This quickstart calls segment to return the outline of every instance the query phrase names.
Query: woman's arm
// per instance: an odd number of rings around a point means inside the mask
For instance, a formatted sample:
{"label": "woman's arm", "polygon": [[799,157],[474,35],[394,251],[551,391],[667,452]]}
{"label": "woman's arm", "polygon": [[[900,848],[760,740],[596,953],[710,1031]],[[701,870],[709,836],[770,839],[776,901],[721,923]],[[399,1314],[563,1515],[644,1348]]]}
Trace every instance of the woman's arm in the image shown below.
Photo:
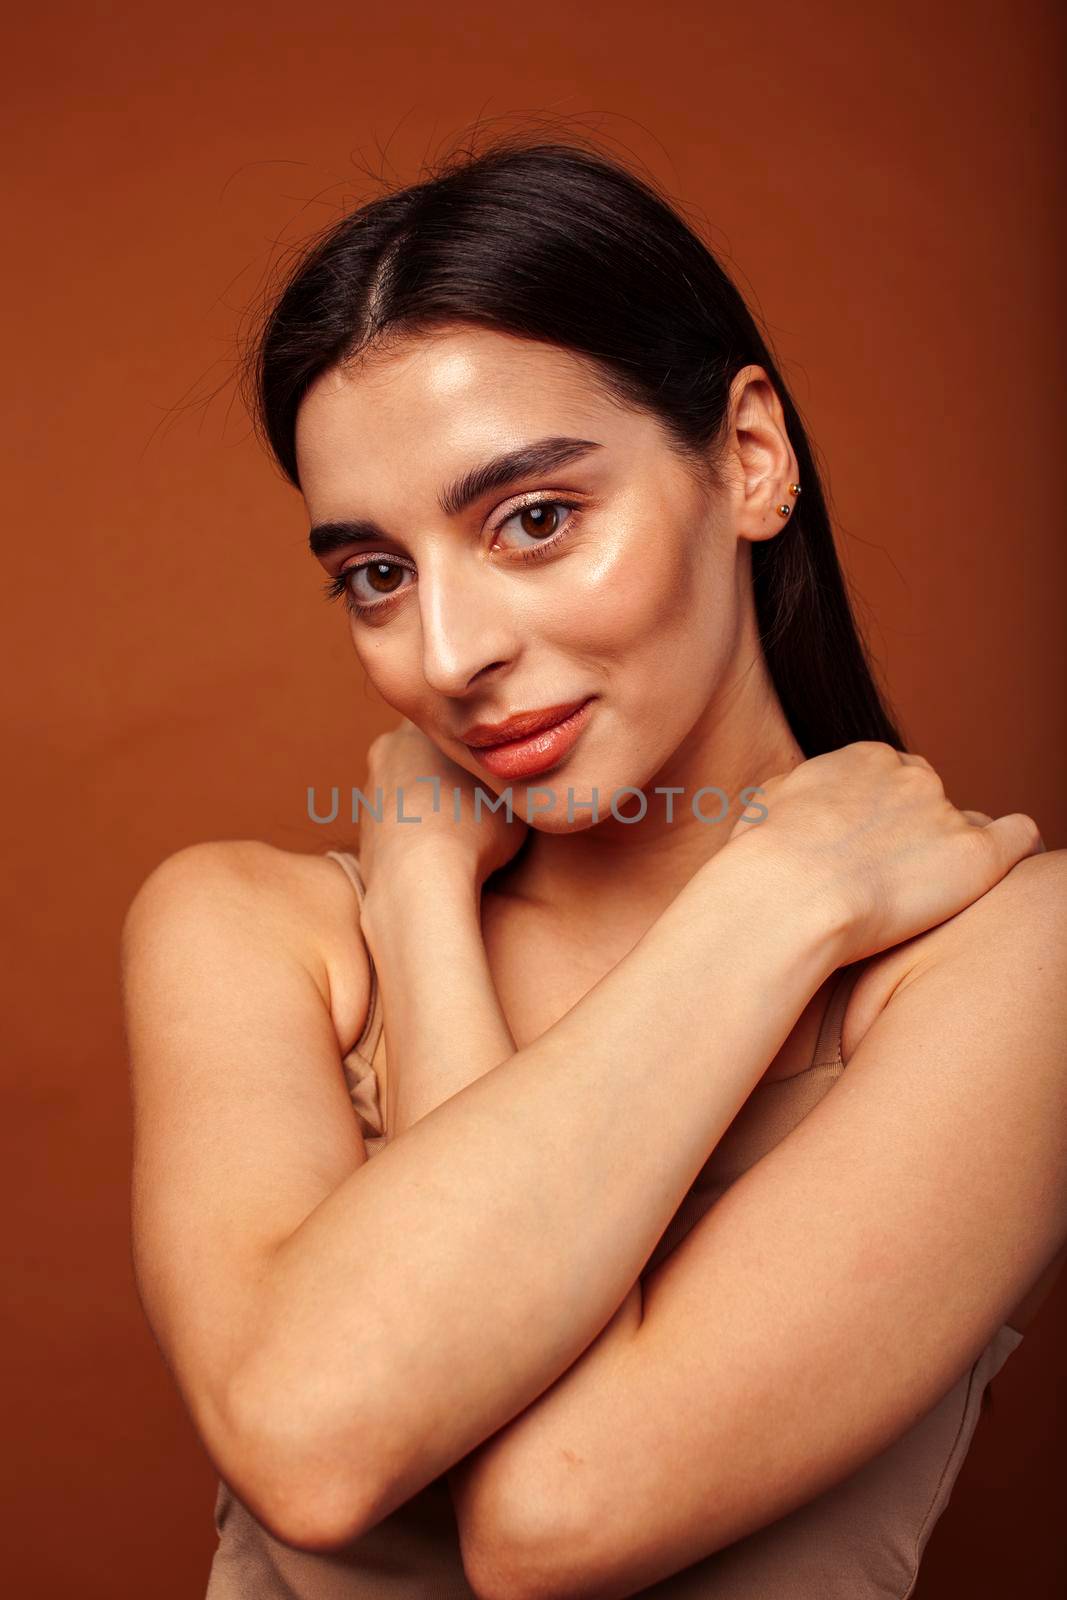
{"label": "woman's arm", "polygon": [[[663,1360],[677,1373],[678,1352],[703,1339],[722,1353],[722,1382],[729,1371],[729,1337],[703,1320],[686,1331],[666,1324],[665,1304],[684,1305],[687,1279],[663,1267],[644,1277],[644,1295],[659,1294],[657,1325],[665,1331],[657,1346],[643,1312],[642,1281],[636,1282],[611,1319],[572,1366],[518,1416],[449,1470],[465,1563],[480,1593],[516,1600],[535,1573],[534,1595],[548,1594],[545,1556],[564,1600],[579,1581],[587,1593],[632,1593],[626,1584],[662,1576],[778,1514],[776,1498],[806,1474],[834,1473],[835,1463],[806,1448],[799,1424],[795,1459],[777,1442],[773,1471],[755,1475],[735,1453],[733,1481],[755,1485],[754,1495],[731,1498],[720,1491],[707,1464],[716,1454],[701,1431],[667,1417],[653,1447],[622,1419],[665,1404]],[[444,897],[397,893],[395,878],[376,925],[375,961],[382,984],[393,1071],[410,1089],[390,1127],[394,1137],[514,1051],[479,939],[455,942],[450,936],[451,914]],[[1041,928],[1040,883],[1054,881],[1057,866],[1018,871],[984,898],[982,915],[995,925]],[[692,1474],[696,1507],[690,1527],[670,1497],[641,1495],[660,1454],[664,1474]],[[977,912],[909,943],[911,965],[976,926]],[[878,1382],[901,1381],[884,1364],[871,1384],[871,1418],[878,1425]],[[839,1387],[841,1442],[855,1438],[845,1390]],[[830,1283],[822,1283],[820,1305],[828,1323],[839,1317]],[[821,1427],[833,1448],[832,1418],[821,1400],[822,1416],[811,1419],[811,1438]],[[1016,943],[1014,955],[1028,981],[1040,983],[1041,963],[1034,969]],[[1044,1037],[1054,1034],[1052,1014],[1035,991],[1035,1018],[1043,1018]],[[613,1441],[606,1455],[584,1450],[583,1441],[600,1436]],[[747,1425],[740,1435],[753,1449],[762,1448],[759,1431]],[[964,1013],[975,1016],[966,988],[952,990]],[[585,1535],[584,1512],[604,1537],[597,1546]],[[650,1515],[635,1521],[630,1511],[639,1498],[650,1504]],[[802,1387],[804,1377],[787,1366],[780,1381]],[[887,992],[902,982],[906,970],[897,959]],[[689,1397],[679,1392],[677,1421],[689,1416]],[[969,985],[981,991],[987,982],[972,966]],[[418,951],[439,949],[441,960],[425,963]],[[1037,902],[1018,898],[1025,885],[1037,891]],[[809,1359],[794,1347],[788,1354],[800,1365]],[[604,1495],[594,1512],[584,1497]],[[713,1490],[715,1509],[709,1512],[705,1491]],[[935,1025],[943,1029],[950,1019],[942,1012]],[[1061,875],[1067,859],[1063,852],[1056,860]],[[672,1295],[661,1283],[680,1285]],[[940,999],[927,990],[934,1010]]]}
{"label": "woman's arm", "polygon": [[434,1109],[514,1054],[517,1049],[499,1002],[481,935],[478,886],[464,867],[433,851],[410,851],[392,861],[386,881],[366,892],[360,922],[379,978],[388,1051],[386,1126],[391,1144]]}
{"label": "woman's arm", "polygon": [[[815,990],[836,965],[833,915],[803,879],[756,853],[722,854],[703,867],[631,952],[550,1030],[418,1120],[337,1188],[273,1251],[264,1272],[255,1343],[235,1382],[234,1403],[265,1458],[279,1462],[275,1507],[295,1493],[326,1548],[342,1543],[407,1499],[519,1412],[570,1366],[618,1309],[702,1164]],[[401,874],[391,893],[394,921],[410,931],[400,947],[419,962],[422,1001],[457,979],[450,948],[484,960],[474,895],[444,856],[437,876]],[[440,938],[433,938],[432,905],[441,905]],[[368,894],[369,942],[376,925]]]}
{"label": "woman's arm", "polygon": [[973,1361],[1067,1239],[1067,850],[1024,860],[983,898],[910,945],[888,999],[849,1059],[847,1074],[794,1131],[737,1181],[643,1282],[643,1318],[616,1318],[557,1383],[453,1472],[468,1575],[481,1600],[617,1600],[636,1593],[802,1505],[885,1449],[933,1406]]}

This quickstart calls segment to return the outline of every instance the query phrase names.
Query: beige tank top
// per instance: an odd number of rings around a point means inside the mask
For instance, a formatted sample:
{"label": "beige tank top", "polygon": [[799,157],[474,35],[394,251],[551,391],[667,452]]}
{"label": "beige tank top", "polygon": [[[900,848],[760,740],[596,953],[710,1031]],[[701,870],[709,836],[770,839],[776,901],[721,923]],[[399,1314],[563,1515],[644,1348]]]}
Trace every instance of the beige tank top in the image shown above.
{"label": "beige tank top", "polygon": [[[913,1591],[925,1545],[949,1498],[976,1429],[983,1392],[1024,1336],[1004,1323],[975,1362],[931,1410],[892,1445],[841,1482],[791,1513],[640,1593],[672,1600],[901,1600]],[[447,1476],[443,1474],[352,1544],[326,1555],[295,1550],[270,1535],[222,1480],[216,1493],[215,1526],[219,1539],[204,1600],[437,1600],[475,1600],[464,1574]],[[730,1184],[796,1127],[842,1074],[841,1022],[857,967],[843,968],[830,996],[810,1066],[798,1075],[758,1084],[705,1164],[646,1266],[647,1272],[669,1253]],[[363,1033],[341,1064],[370,1159],[385,1142],[375,1063],[382,1035],[382,1007],[372,962],[370,1003]],[[363,887],[355,857],[332,849],[326,853],[346,871],[362,904]]]}

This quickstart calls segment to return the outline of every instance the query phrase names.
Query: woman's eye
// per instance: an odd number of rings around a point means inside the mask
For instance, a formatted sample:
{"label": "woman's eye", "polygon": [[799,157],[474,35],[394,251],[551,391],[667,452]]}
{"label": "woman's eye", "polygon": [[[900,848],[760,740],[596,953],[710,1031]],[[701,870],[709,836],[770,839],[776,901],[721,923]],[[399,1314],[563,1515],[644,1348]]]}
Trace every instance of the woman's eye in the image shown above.
{"label": "woman's eye", "polygon": [[355,564],[342,570],[325,584],[326,599],[341,599],[352,613],[365,615],[384,607],[392,596],[401,592],[404,573],[409,569],[397,562],[381,558]]}
{"label": "woman's eye", "polygon": [[548,500],[527,504],[506,518],[499,526],[497,532],[501,533],[511,524],[517,524],[519,531],[539,543],[551,538],[566,521],[565,513],[575,509],[568,503]]}
{"label": "woman's eye", "polygon": [[354,569],[363,575],[366,583],[367,596],[384,597],[395,592],[401,585],[405,568],[395,563],[382,560],[375,560]]}

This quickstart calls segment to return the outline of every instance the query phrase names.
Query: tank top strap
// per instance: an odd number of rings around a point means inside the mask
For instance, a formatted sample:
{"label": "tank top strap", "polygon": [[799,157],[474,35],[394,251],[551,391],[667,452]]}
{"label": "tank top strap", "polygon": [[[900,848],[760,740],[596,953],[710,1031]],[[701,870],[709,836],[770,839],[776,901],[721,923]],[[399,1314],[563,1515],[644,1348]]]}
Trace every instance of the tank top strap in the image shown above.
{"label": "tank top strap", "polygon": [[810,1066],[843,1066],[841,1032],[844,1015],[853,984],[859,974],[860,964],[852,964],[838,970],[823,1017]]}
{"label": "tank top strap", "polygon": [[[378,977],[373,959],[368,948],[367,953],[370,977],[370,989],[367,1018],[360,1036],[350,1053],[358,1055],[367,1063],[372,1062],[383,1026],[383,1016]],[[335,860],[345,873],[353,887],[361,912],[366,892],[365,887],[356,857],[348,851],[330,849],[323,853],[328,857]]]}
{"label": "tank top strap", "polygon": [[352,884],[361,907],[365,896],[365,888],[357,859],[354,854],[343,850],[329,849],[323,854],[337,861],[342,868]]}

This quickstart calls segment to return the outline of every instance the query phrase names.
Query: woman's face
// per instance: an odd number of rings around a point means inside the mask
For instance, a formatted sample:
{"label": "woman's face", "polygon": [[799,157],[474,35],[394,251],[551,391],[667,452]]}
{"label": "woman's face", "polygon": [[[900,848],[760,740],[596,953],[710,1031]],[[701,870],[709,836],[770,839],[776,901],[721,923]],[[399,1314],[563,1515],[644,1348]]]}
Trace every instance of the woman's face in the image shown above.
{"label": "woman's face", "polygon": [[[589,827],[594,786],[603,817],[613,790],[652,783],[709,706],[736,642],[740,608],[736,533],[651,415],[624,410],[599,390],[590,369],[569,351],[472,326],[457,326],[400,344],[350,372],[332,368],[312,386],[299,411],[296,442],[301,485],[312,523],[312,547],[328,574],[342,585],[357,655],[380,695],[493,794],[511,788],[515,813],[551,832]],[[464,740],[473,725],[588,701],[567,739],[532,758],[483,755]],[[541,463],[532,459],[478,476],[503,456],[541,450]],[[527,787],[543,786],[529,818]],[[545,810],[544,785],[555,797]]]}

